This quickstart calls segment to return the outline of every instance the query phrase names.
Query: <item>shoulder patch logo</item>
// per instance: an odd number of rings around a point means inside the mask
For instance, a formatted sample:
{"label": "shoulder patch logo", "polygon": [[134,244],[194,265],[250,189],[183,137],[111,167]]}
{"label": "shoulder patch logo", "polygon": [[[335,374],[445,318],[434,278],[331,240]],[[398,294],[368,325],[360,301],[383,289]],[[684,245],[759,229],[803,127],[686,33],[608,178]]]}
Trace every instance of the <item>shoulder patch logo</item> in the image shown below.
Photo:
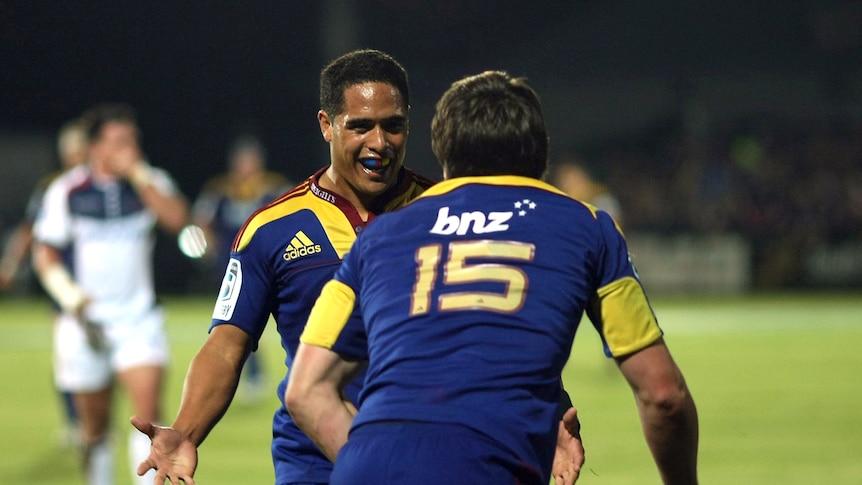
{"label": "shoulder patch logo", "polygon": [[292,238],[283,255],[284,261],[290,261],[305,256],[321,252],[322,248],[319,244],[315,244],[303,231],[298,231],[294,237]]}
{"label": "shoulder patch logo", "polygon": [[213,313],[212,318],[215,319],[227,321],[231,319],[240,293],[242,281],[242,271],[240,261],[232,257],[228,263],[219,294]]}

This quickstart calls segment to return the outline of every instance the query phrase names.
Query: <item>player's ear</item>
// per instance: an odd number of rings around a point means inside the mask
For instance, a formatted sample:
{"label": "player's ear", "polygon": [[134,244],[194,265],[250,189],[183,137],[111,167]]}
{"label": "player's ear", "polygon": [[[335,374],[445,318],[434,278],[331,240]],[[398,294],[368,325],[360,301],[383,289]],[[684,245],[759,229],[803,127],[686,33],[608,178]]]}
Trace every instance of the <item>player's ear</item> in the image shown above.
{"label": "player's ear", "polygon": [[328,113],[323,110],[319,110],[317,116],[320,127],[321,132],[325,141],[330,143],[332,139],[332,121]]}

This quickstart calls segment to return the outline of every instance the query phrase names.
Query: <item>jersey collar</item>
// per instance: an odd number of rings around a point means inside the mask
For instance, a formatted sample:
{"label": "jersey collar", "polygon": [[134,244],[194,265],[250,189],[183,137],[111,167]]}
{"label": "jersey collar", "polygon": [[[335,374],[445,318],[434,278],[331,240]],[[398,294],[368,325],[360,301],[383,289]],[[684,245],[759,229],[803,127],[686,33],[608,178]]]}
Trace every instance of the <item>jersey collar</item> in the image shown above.
{"label": "jersey collar", "polygon": [[347,218],[357,232],[361,232],[366,226],[385,210],[387,203],[410,189],[411,185],[411,177],[406,176],[407,169],[402,166],[395,184],[377,198],[369,209],[368,220],[364,222],[355,207],[344,197],[330,190],[324,189],[320,186],[320,179],[329,167],[322,167],[310,177],[310,190],[317,197],[336,206]]}
{"label": "jersey collar", "polygon": [[496,175],[494,176],[474,176],[456,177],[439,182],[425,191],[418,197],[426,197],[440,195],[451,191],[462,186],[472,184],[494,185],[501,186],[524,186],[537,188],[563,194],[560,190],[545,182],[534,178],[522,176],[508,175]]}

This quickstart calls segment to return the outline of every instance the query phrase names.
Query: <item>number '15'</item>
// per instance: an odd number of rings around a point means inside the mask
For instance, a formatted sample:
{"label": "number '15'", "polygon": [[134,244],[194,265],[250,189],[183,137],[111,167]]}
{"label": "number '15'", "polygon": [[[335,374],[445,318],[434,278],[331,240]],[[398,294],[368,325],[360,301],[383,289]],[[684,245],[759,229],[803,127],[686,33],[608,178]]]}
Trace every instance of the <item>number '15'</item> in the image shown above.
{"label": "number '15'", "polygon": [[[438,272],[443,271],[443,285],[450,285],[486,282],[503,283],[503,292],[457,291],[444,289],[437,301],[437,311],[485,310],[503,313],[515,312],[523,306],[528,285],[528,278],[525,272],[516,265],[500,263],[502,259],[520,263],[533,261],[535,246],[530,243],[510,241],[475,240],[448,243],[448,257],[445,262],[441,261],[442,247],[439,243],[419,247],[415,253],[416,267],[416,278],[413,290],[410,316],[418,316],[430,311],[432,303],[431,298]],[[496,262],[481,262],[482,259],[494,259]]]}

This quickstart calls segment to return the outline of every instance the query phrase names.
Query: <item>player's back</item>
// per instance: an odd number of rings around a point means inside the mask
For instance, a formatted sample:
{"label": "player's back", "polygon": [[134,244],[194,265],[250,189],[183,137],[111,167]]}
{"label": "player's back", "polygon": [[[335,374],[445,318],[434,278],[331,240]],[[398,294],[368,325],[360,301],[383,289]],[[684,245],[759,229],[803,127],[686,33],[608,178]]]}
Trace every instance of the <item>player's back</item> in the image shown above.
{"label": "player's back", "polygon": [[[534,179],[518,177],[457,178],[437,185],[403,210],[380,218],[357,242],[345,261],[345,273],[359,279],[360,299],[369,341],[369,369],[356,424],[388,419],[459,423],[480,431],[505,444],[521,457],[540,449],[539,464],[550,458],[556,429],[553,417],[559,390],[559,374],[567,361],[575,331],[587,302],[600,283],[606,231],[617,231],[607,214],[599,218],[591,208]],[[407,287],[411,292],[393,290]]]}

